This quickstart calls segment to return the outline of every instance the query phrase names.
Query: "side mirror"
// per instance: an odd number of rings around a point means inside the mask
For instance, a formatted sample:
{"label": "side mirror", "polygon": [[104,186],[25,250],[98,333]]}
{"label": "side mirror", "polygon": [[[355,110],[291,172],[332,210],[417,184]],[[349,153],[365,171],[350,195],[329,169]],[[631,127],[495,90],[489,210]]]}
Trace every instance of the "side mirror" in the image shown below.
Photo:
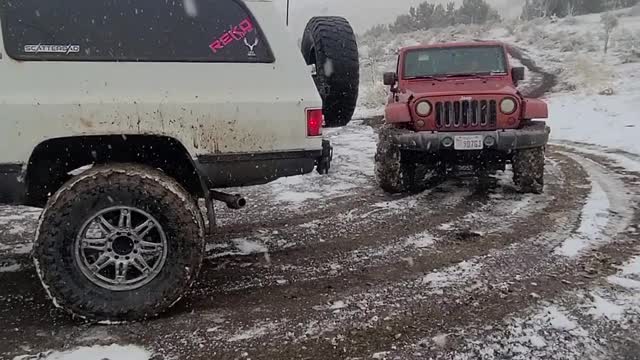
{"label": "side mirror", "polygon": [[523,67],[516,67],[512,68],[512,77],[515,84],[516,84],[520,81],[524,80],[525,78],[525,68]]}
{"label": "side mirror", "polygon": [[397,74],[394,72],[387,72],[383,74],[383,79],[384,85],[388,86],[392,86],[396,84],[397,80]]}

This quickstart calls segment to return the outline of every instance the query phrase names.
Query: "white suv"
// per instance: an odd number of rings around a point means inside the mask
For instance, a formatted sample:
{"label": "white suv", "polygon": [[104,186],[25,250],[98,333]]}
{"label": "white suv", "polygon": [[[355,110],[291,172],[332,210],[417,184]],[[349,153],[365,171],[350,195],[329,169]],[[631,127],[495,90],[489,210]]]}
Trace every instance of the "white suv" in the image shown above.
{"label": "white suv", "polygon": [[[137,1],[135,6],[117,2],[19,0],[0,4],[0,78],[5,86],[0,88],[0,203],[45,207],[39,222],[33,254],[39,277],[55,304],[80,317],[101,320],[132,320],[154,316],[176,303],[195,278],[203,258],[205,223],[196,199],[205,198],[210,225],[214,223],[212,200],[222,200],[235,209],[244,205],[244,199],[211,190],[215,188],[261,184],[282,177],[329,170],[331,147],[322,137],[323,104],[327,125],[343,125],[350,119],[357,96],[358,75],[355,36],[344,18],[313,18],[304,34],[303,57],[271,2],[260,0],[227,0]],[[316,64],[319,95],[307,65]],[[324,72],[330,62],[331,73]]]}

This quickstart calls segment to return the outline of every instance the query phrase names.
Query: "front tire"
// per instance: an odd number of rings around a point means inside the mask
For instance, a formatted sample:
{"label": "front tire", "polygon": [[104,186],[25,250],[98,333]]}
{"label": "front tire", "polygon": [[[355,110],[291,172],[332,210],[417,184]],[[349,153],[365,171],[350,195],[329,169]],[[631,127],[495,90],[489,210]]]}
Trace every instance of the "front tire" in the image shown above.
{"label": "front tire", "polygon": [[538,148],[525,149],[517,150],[513,159],[513,171],[514,175],[513,180],[514,182],[521,192],[526,193],[541,194],[544,189],[545,147],[540,147]]}
{"label": "front tire", "polygon": [[416,164],[412,163],[403,162],[401,149],[393,140],[394,135],[399,131],[393,127],[386,125],[380,129],[376,155],[375,156],[375,171],[377,180],[379,185],[385,192],[393,194],[409,192],[415,187],[415,182],[417,174]]}
{"label": "front tire", "polygon": [[196,277],[203,259],[204,249],[204,228],[202,216],[193,198],[174,180],[158,170],[138,165],[108,165],[94,168],[70,180],[51,197],[40,219],[33,254],[39,277],[55,305],[76,316],[99,321],[124,321],[141,320],[154,317],[168,309],[180,299]]}

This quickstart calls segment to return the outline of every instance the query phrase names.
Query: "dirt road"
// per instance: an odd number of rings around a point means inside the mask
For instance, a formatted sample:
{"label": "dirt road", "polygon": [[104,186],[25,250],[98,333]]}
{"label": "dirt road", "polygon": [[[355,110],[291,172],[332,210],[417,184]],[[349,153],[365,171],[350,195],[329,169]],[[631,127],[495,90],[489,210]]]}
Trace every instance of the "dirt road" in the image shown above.
{"label": "dirt road", "polygon": [[50,304],[27,257],[39,210],[0,206],[0,359],[9,359],[30,353],[35,360],[41,351],[111,343],[140,345],[155,353],[155,359],[428,359],[516,358],[531,359],[635,358],[640,351],[637,323],[640,319],[640,261],[638,247],[640,216],[640,156],[583,144],[561,143],[548,148],[546,190],[544,195],[522,195],[511,186],[510,171],[500,175],[492,186],[480,185],[469,179],[452,179],[419,195],[394,198],[377,189],[373,174],[375,133],[372,127],[357,121],[344,128],[329,132],[336,149],[335,167],[328,177],[316,175],[281,180],[268,185],[243,189],[252,205],[239,212],[218,208],[220,232],[209,239],[208,256],[198,283],[184,301],[162,318],[142,323],[102,326],[73,320]]}
{"label": "dirt road", "polygon": [[[314,358],[389,358],[453,357],[480,351],[469,339],[484,343],[497,332],[505,332],[513,318],[526,318],[537,308],[561,303],[568,315],[577,310],[576,321],[595,342],[593,351],[607,353],[638,345],[596,342],[598,322],[588,318],[580,323],[580,294],[595,289],[616,287],[606,280],[618,271],[615,266],[633,258],[638,236],[640,174],[618,167],[607,155],[616,155],[640,166],[638,157],[575,145],[551,147],[549,154],[546,194],[539,196],[518,194],[510,184],[508,172],[491,189],[479,188],[472,180],[454,179],[422,194],[402,198],[390,197],[377,190],[370,170],[347,152],[339,152],[335,171],[327,184],[321,176],[311,176],[308,183],[291,180],[249,189],[248,194],[255,205],[243,212],[220,211],[221,230],[208,248],[210,253],[199,282],[185,301],[166,317],[144,323],[103,327],[79,323],[51,307],[26,256],[37,212],[31,209],[2,208],[2,269],[0,273],[0,357],[7,358],[26,353],[97,343],[130,343],[144,345],[165,358],[259,358],[269,359]],[[355,124],[332,134],[335,139],[374,136],[368,127]],[[583,348],[567,349],[567,354],[581,357]],[[636,330],[619,328],[611,336]],[[447,334],[443,344],[434,341]]]}

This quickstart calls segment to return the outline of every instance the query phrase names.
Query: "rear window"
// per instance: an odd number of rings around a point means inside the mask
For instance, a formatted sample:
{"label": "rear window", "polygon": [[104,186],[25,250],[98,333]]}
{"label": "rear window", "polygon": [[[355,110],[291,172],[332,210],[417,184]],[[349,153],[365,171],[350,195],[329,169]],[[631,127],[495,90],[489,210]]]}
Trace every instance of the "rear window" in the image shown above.
{"label": "rear window", "polygon": [[243,2],[238,0],[70,0],[10,0],[2,2],[2,22],[5,47],[9,57],[20,60],[95,61],[260,62],[273,62],[274,58],[267,42],[257,23]]}

